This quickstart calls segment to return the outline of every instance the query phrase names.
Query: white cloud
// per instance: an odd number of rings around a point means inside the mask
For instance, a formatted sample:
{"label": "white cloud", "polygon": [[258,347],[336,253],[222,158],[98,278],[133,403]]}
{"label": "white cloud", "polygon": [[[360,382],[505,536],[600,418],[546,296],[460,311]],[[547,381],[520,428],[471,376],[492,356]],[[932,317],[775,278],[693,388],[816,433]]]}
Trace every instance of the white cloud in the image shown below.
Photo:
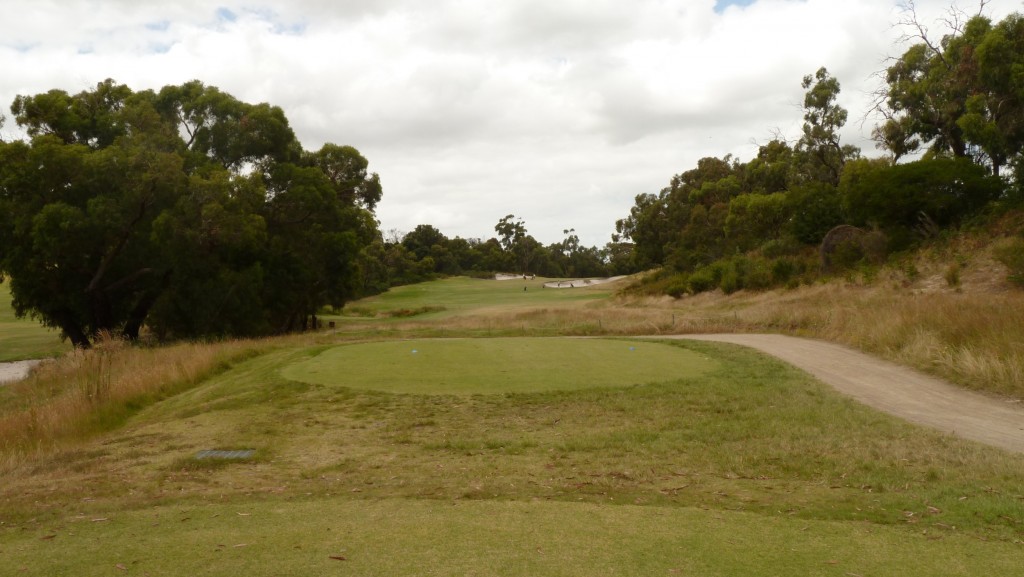
{"label": "white cloud", "polygon": [[[899,54],[896,0],[758,0],[752,3],[709,0],[490,0],[343,0],[225,0],[215,5],[195,0],[161,3],[131,0],[7,0],[0,28],[0,103],[56,87],[77,93],[109,77],[141,90],[198,79],[250,102],[266,101],[282,107],[307,149],[328,141],[357,146],[381,176],[385,195],[378,211],[384,229],[410,230],[420,223],[431,223],[450,236],[489,237],[497,220],[510,212],[524,219],[531,233],[544,243],[559,241],[565,228],[574,227],[584,243],[602,245],[640,192],[658,192],[674,174],[692,168],[700,157],[733,154],[748,160],[776,129],[795,137],[800,125],[801,78],[824,65],[843,83],[841,103],[851,111],[845,138],[871,153],[870,124],[859,126],[885,57]],[[941,0],[918,0],[919,15],[927,23],[946,13],[949,4]],[[993,0],[988,12],[998,19],[1017,6],[1006,0]]]}

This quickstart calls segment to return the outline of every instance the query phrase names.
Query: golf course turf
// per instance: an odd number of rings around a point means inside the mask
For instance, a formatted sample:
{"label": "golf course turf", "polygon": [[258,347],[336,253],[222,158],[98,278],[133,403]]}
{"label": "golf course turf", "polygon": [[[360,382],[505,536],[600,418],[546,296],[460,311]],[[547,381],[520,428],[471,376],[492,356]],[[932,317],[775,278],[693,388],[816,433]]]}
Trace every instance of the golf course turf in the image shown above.
{"label": "golf course turf", "polygon": [[601,387],[621,387],[697,377],[717,367],[718,363],[705,355],[661,343],[633,340],[542,338],[491,338],[487,339],[450,339],[391,341],[337,346],[326,350],[311,358],[285,367],[281,374],[288,379],[301,382],[400,393],[433,394],[481,394],[534,392]]}

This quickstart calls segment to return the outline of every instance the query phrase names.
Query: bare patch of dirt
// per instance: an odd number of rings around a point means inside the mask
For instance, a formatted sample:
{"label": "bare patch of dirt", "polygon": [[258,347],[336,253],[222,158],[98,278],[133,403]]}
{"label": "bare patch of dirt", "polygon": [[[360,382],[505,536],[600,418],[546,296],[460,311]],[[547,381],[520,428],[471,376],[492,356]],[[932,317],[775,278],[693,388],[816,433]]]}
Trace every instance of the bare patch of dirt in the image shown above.
{"label": "bare patch of dirt", "polygon": [[21,380],[27,376],[32,368],[40,362],[39,360],[25,360],[27,361],[0,362],[0,384]]}

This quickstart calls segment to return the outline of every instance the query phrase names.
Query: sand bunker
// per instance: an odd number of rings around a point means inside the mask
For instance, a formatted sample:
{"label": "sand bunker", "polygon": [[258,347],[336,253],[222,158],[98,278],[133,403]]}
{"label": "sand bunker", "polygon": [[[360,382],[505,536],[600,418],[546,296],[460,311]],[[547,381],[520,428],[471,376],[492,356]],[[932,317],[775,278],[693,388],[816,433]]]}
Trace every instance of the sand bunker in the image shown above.
{"label": "sand bunker", "polygon": [[[616,277],[604,278],[570,279],[546,282],[542,285],[546,288],[574,288],[590,286],[616,281],[626,276],[614,276]],[[500,273],[495,275],[495,280],[501,281],[518,280],[531,280],[535,279],[535,275],[528,275],[506,274]]]}
{"label": "sand bunker", "polygon": [[590,286],[612,282],[625,278],[625,276],[614,276],[616,277],[603,278],[581,279],[577,279],[546,282],[544,285],[545,288],[574,288]]}

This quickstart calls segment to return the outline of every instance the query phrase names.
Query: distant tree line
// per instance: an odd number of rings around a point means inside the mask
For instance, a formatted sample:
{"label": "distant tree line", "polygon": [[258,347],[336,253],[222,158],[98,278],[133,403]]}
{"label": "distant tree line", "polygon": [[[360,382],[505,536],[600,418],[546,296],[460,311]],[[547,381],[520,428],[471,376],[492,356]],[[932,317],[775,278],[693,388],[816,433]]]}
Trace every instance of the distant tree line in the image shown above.
{"label": "distant tree line", "polygon": [[478,238],[449,238],[432,225],[422,224],[404,235],[393,231],[389,239],[379,238],[366,250],[375,266],[364,268],[367,276],[362,280],[367,293],[380,292],[391,286],[416,283],[448,276],[460,275],[490,277],[499,272],[557,278],[598,277],[636,272],[629,262],[631,246],[621,243],[609,243],[602,249],[582,245],[574,229],[563,230],[564,239],[545,246],[528,233],[525,222],[513,215],[506,215],[495,226],[496,235],[485,240]]}
{"label": "distant tree line", "polygon": [[[804,78],[803,132],[795,144],[778,138],[760,147],[756,157],[745,163],[731,157],[699,159],[696,167],[676,175],[660,193],[638,195],[629,215],[617,222],[615,240],[632,242],[631,260],[641,269],[660,267],[660,274],[648,278],[655,289],[678,295],[719,288],[727,292],[799,283],[822,273],[821,249],[834,251],[830,261],[843,268],[876,262],[989,210],[1022,205],[1024,193],[1024,18],[1014,13],[995,25],[983,15],[951,21],[951,31],[938,42],[930,41],[911,10],[908,21],[917,41],[885,71],[886,88],[877,94],[876,108],[885,120],[874,129],[875,140],[887,156],[875,159],[863,158],[860,149],[841,143],[839,132],[847,120],[847,111],[837,104],[841,84],[824,68]],[[838,242],[822,244],[828,234],[842,224],[847,232]]]}

